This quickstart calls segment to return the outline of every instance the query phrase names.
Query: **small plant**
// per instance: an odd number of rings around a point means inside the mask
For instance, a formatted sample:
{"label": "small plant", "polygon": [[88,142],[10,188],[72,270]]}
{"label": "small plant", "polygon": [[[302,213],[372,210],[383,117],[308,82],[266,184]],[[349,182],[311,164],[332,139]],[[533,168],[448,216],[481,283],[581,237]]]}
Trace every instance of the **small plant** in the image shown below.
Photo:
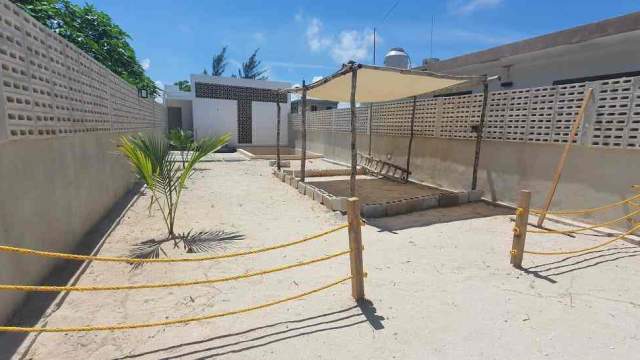
{"label": "small plant", "polygon": [[172,149],[180,152],[182,162],[182,166],[184,169],[186,162],[186,157],[188,157],[189,152],[194,143],[194,139],[193,134],[190,130],[178,129],[173,129],[168,132],[167,138]]}
{"label": "small plant", "polygon": [[137,244],[131,252],[131,256],[137,258],[157,258],[162,250],[161,245],[167,242],[173,242],[175,248],[182,244],[186,252],[194,252],[209,251],[221,245],[224,241],[239,240],[244,237],[236,232],[214,231],[193,232],[191,230],[185,233],[175,234],[175,221],[182,193],[186,186],[186,182],[192,175],[196,165],[206,156],[216,151],[230,140],[230,135],[226,134],[217,138],[207,138],[195,141],[185,147],[190,154],[189,158],[184,160],[182,168],[179,168],[171,157],[169,143],[166,139],[151,135],[138,134],[133,136],[125,136],[121,138],[119,149],[127,158],[135,170],[139,178],[144,181],[151,194],[151,200],[150,207],[156,204],[163,218],[167,231],[167,237],[161,240],[151,239]]}

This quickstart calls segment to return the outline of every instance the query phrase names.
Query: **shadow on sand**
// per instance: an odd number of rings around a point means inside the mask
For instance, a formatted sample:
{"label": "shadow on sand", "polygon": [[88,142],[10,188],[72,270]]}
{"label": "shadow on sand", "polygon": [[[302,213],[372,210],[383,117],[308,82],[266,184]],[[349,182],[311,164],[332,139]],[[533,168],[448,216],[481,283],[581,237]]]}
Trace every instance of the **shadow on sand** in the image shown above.
{"label": "shadow on sand", "polygon": [[242,352],[301,337],[329,331],[343,329],[368,323],[375,330],[380,330],[384,328],[383,323],[384,317],[376,314],[376,309],[370,301],[364,299],[353,306],[335,311],[298,319],[279,322],[248,329],[241,331],[173,345],[127,355],[113,360],[131,359],[146,357],[166,360],[187,357],[194,359],[207,359],[223,355]]}
{"label": "shadow on sand", "polygon": [[[135,202],[141,190],[141,184],[137,184],[118,200],[101,220],[89,230],[75,248],[70,253],[89,255],[100,248],[103,241],[120,221],[129,206]],[[33,292],[27,294],[7,325],[30,327],[35,327],[52,305],[61,305],[69,293],[62,293]],[[79,275],[85,271],[89,263],[62,260],[56,263],[53,268],[49,271],[49,275],[42,280],[41,284],[56,286],[72,285]],[[0,333],[0,360],[5,356],[12,357],[25,341],[32,343],[38,335],[31,336],[21,333]],[[25,344],[28,348],[31,344]]]}

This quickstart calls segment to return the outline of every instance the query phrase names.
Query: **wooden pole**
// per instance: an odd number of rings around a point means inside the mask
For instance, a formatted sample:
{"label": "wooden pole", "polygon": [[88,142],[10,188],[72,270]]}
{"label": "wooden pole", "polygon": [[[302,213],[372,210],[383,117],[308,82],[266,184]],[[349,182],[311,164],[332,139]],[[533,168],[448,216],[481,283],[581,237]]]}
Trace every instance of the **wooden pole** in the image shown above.
{"label": "wooden pole", "polygon": [[301,149],[302,154],[300,169],[300,181],[303,182],[305,181],[306,167],[306,112],[307,94],[307,90],[304,79],[301,84],[303,88],[301,106],[302,106],[301,121],[301,130],[302,140]]}
{"label": "wooden pole", "polygon": [[483,130],[486,117],[487,108],[489,92],[488,89],[488,81],[485,76],[483,83],[483,100],[481,113],[480,117],[480,121],[476,129],[477,133],[475,148],[473,169],[471,189],[476,191],[477,185],[477,179],[479,164],[481,147],[483,135]]}
{"label": "wooden pole", "polygon": [[280,101],[276,102],[277,110],[277,118],[276,125],[277,123],[276,136],[276,166],[278,171],[282,170],[281,169],[280,159],[280,140],[281,114],[281,110]]}
{"label": "wooden pole", "polygon": [[407,177],[405,181],[405,182],[409,182],[410,166],[411,154],[412,148],[412,144],[414,136],[414,126],[416,110],[417,97],[415,95],[413,98],[413,103],[411,119],[410,124],[410,135],[407,153],[406,169],[407,173]]}
{"label": "wooden pole", "polygon": [[357,151],[356,146],[357,136],[356,115],[357,117],[356,100],[357,74],[357,66],[354,64],[351,65],[352,69],[351,90],[350,104],[351,108],[351,165],[350,188],[350,193],[351,197],[356,196],[356,184],[357,162]]}
{"label": "wooden pole", "polygon": [[593,89],[589,87],[586,91],[581,107],[571,128],[568,140],[564,148],[563,152],[557,165],[551,187],[545,199],[544,207],[543,207],[538,219],[537,224],[538,227],[542,227],[544,221],[546,217],[546,213],[549,209],[557,188],[570,148],[577,135],[576,133],[584,117],[588,103],[591,100]]}
{"label": "wooden pole", "polygon": [[369,142],[368,147],[368,155],[371,156],[372,154],[372,130],[373,110],[373,104],[371,103],[369,104],[368,121],[368,137]]}
{"label": "wooden pole", "polygon": [[528,223],[531,192],[527,190],[522,190],[520,193],[520,197],[518,205],[519,208],[517,212],[512,245],[510,263],[517,268],[522,268],[523,255],[525,244]]}
{"label": "wooden pole", "polygon": [[363,251],[361,232],[360,203],[359,199],[356,197],[352,197],[347,200],[347,209],[349,237],[350,260],[352,291],[352,295],[355,300],[361,300],[365,298],[364,289],[364,279],[363,262],[362,249]]}

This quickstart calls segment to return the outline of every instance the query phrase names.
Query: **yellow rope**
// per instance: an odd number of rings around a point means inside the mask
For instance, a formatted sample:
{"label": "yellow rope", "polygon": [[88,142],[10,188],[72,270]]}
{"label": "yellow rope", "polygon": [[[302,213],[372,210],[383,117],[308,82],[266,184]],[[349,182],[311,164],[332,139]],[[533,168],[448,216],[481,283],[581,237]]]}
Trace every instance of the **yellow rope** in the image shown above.
{"label": "yellow rope", "polygon": [[24,291],[39,292],[51,292],[74,291],[78,292],[101,291],[127,290],[148,289],[175,287],[212,284],[254,277],[282,271],[312,264],[328,260],[344,255],[349,254],[350,250],[344,251],[310,260],[293,264],[255,272],[214,279],[183,282],[129,285],[95,286],[36,286],[16,285],[0,284],[0,290]]}
{"label": "yellow rope", "polygon": [[244,313],[273,306],[279,304],[298,299],[321,291],[333,287],[352,278],[349,276],[318,288],[293,296],[263,304],[222,313],[217,313],[200,316],[146,323],[122,324],[94,326],[68,327],[54,327],[50,328],[42,327],[24,327],[0,326],[0,332],[26,333],[37,332],[76,332],[103,331],[124,330],[155,327],[187,323],[206,320],[233,315]]}
{"label": "yellow rope", "polygon": [[193,262],[215,260],[223,259],[260,253],[288,247],[306,242],[315,239],[319,238],[348,227],[348,224],[344,224],[321,233],[298,240],[290,242],[262,248],[241,252],[219,255],[185,258],[164,258],[144,259],[120,257],[98,256],[81,255],[64,253],[42,251],[24,248],[0,245],[0,251],[12,252],[24,255],[29,255],[80,261],[122,262],[131,264],[138,263],[164,263],[187,262]]}
{"label": "yellow rope", "polygon": [[565,230],[528,230],[527,233],[537,233],[562,234],[577,233],[593,229],[610,225],[617,223],[634,216],[640,213],[640,209],[630,213],[622,217],[602,223],[585,227],[579,227],[571,229]]}
{"label": "yellow rope", "polygon": [[538,255],[546,255],[550,256],[555,255],[568,255],[586,252],[600,248],[619,240],[631,234],[640,228],[640,224],[628,231],[612,239],[591,247],[586,248],[577,250],[565,251],[548,252],[536,251],[523,251],[527,254]]}
{"label": "yellow rope", "polygon": [[570,210],[552,211],[545,211],[541,209],[529,209],[530,213],[537,214],[544,214],[542,213],[549,214],[561,215],[578,214],[582,214],[591,213],[611,208],[625,204],[631,202],[636,199],[640,198],[640,194],[638,194],[624,200],[618,202],[605,205],[600,207],[585,209]]}

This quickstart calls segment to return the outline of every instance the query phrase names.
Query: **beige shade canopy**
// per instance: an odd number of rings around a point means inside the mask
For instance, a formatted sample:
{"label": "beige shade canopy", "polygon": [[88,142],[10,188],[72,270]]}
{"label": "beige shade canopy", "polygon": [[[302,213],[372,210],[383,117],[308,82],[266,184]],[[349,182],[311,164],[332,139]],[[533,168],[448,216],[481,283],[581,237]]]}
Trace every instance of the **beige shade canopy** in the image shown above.
{"label": "beige shade canopy", "polygon": [[[351,94],[352,66],[357,67],[357,79],[356,102],[379,102],[395,100],[442,90],[447,88],[459,86],[466,83],[482,81],[485,76],[454,76],[437,74],[425,71],[405,70],[400,69],[359,64],[344,65],[342,69],[336,73],[313,83],[307,86],[307,96],[320,99],[342,102],[350,102]],[[301,92],[302,88],[296,88],[295,92]]]}

